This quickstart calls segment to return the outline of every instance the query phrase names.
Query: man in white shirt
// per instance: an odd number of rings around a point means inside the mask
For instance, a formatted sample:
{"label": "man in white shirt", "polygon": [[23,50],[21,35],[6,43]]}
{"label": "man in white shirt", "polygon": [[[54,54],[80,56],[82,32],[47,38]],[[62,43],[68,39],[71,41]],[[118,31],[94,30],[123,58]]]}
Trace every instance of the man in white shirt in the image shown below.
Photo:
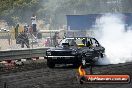
{"label": "man in white shirt", "polygon": [[36,28],[36,16],[33,14],[31,18],[32,24],[33,33],[36,38],[37,31]]}

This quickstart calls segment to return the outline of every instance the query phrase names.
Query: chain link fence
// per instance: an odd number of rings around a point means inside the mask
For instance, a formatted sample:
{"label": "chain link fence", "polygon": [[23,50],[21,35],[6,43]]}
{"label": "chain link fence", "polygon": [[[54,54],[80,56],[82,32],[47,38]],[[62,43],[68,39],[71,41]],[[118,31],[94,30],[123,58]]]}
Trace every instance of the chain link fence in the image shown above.
{"label": "chain link fence", "polygon": [[93,31],[69,31],[65,32],[67,31],[63,29],[59,30],[43,30],[36,32],[38,33],[28,32],[18,32],[18,34],[15,34],[15,32],[5,31],[1,31],[0,34],[0,51],[3,50],[8,50],[19,49],[32,48],[30,49],[34,48],[38,48],[51,47],[57,46],[55,44],[56,41],[58,43],[66,36],[72,37],[77,36],[93,36],[91,37],[95,36]]}
{"label": "chain link fence", "polygon": [[58,30],[55,30],[51,31],[45,31],[37,32],[35,37],[34,33],[21,33],[21,32],[17,34],[17,36],[15,39],[15,34],[14,32],[10,32],[4,31],[6,32],[0,32],[0,50],[8,50],[17,49],[30,48],[34,48],[49,47],[53,47],[54,45],[53,40],[54,42],[54,37],[57,31],[58,34],[59,32],[58,39],[56,36],[56,38],[58,42],[62,39],[64,35],[64,31],[58,31],[60,30],[56,31]]}

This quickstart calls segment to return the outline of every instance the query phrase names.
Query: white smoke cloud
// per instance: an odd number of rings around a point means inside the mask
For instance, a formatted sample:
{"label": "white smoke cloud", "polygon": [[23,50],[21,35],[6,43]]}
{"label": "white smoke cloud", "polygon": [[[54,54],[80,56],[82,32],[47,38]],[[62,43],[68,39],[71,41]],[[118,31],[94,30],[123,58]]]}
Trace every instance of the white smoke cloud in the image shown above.
{"label": "white smoke cloud", "polygon": [[97,26],[99,30],[98,31],[95,35],[97,35],[102,46],[104,46],[106,50],[106,52],[105,52],[107,57],[102,60],[98,61],[102,64],[114,64],[123,63],[127,62],[132,61],[132,31],[130,30],[126,32],[125,29],[125,25],[123,19],[123,15],[107,14],[103,15],[97,22]]}

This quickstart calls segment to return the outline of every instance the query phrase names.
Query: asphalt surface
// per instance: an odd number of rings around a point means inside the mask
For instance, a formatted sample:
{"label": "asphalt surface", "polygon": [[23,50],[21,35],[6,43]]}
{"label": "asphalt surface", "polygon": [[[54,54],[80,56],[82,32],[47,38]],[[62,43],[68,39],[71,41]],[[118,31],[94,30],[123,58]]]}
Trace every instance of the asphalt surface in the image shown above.
{"label": "asphalt surface", "polygon": [[[109,84],[108,83],[106,84],[101,83],[99,84],[92,83],[92,84],[87,83],[81,84],[77,81],[78,68],[75,68],[71,66],[57,66],[56,68],[52,69],[48,68],[46,64],[46,61],[45,61],[40,64],[36,65],[37,64],[28,65],[21,67],[13,68],[13,70],[6,70],[6,71],[2,69],[0,72],[0,88],[4,88],[5,85],[5,88],[132,88],[132,82],[124,84],[122,83],[121,85],[120,83],[116,84],[113,83]],[[112,65],[96,66],[93,67],[93,74],[126,74],[130,75],[131,78],[132,76],[132,62],[129,62],[125,63]],[[89,67],[86,67],[85,69],[87,73],[88,75],[89,73]]]}

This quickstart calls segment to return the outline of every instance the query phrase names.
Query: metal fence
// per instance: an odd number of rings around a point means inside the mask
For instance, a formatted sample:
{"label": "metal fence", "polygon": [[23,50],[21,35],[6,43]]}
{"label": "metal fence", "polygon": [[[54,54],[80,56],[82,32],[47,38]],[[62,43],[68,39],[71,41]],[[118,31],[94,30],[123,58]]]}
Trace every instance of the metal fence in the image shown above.
{"label": "metal fence", "polygon": [[[26,33],[27,37],[28,37],[29,47],[32,48],[39,48],[48,47],[52,47],[54,46],[53,41],[55,33],[58,32],[59,34],[58,42],[62,39],[64,35],[64,31],[40,31],[42,32],[37,32],[35,37],[34,33]],[[15,38],[15,33],[13,32],[0,32],[0,51],[3,50],[7,50],[18,49],[22,49],[21,45],[22,46],[21,42],[18,41],[18,39],[19,38]],[[27,48],[26,44],[27,42],[25,38],[21,41],[25,41],[23,42],[25,43],[23,48]],[[17,37],[21,34],[19,32],[17,35]]]}
{"label": "metal fence", "polygon": [[[22,43],[19,41],[17,41],[22,39],[17,37],[22,33],[20,31],[16,36],[15,32],[4,31],[0,32],[0,51],[3,50],[11,50],[18,49],[29,48],[33,49],[31,48],[40,48],[51,47],[55,46],[54,41],[55,43],[54,39],[56,39],[58,43],[66,36],[92,36],[92,37],[95,36],[93,31],[90,30],[86,31],[67,31],[63,29],[61,30],[40,30],[40,31],[36,33],[32,33],[28,32],[25,33],[27,37],[23,36],[21,37],[23,38],[22,41],[24,41],[24,47],[22,48]],[[54,37],[56,33],[58,33],[58,37],[54,38],[56,37]],[[29,45],[29,47],[26,46]],[[29,39],[26,39],[27,38]]]}

